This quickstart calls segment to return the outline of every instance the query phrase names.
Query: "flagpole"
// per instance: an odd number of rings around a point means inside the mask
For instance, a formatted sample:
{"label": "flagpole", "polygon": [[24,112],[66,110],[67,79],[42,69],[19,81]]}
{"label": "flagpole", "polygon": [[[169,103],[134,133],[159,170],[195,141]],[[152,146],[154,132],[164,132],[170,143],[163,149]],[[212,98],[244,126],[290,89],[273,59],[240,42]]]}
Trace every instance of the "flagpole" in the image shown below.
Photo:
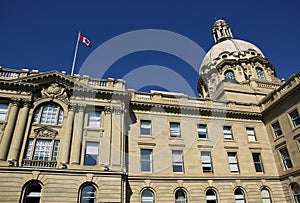
{"label": "flagpole", "polygon": [[80,33],[80,31],[79,31],[76,44],[75,51],[73,59],[72,67],[71,72],[71,76],[73,76],[74,72],[76,58],[78,49],[78,45]]}

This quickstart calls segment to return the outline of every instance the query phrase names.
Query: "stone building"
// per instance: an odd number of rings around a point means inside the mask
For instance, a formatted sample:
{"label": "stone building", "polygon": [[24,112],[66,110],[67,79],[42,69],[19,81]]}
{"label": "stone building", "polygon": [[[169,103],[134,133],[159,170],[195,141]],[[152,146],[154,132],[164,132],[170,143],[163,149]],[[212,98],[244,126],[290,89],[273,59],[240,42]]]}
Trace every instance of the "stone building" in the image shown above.
{"label": "stone building", "polygon": [[182,94],[156,91],[146,92],[127,90],[125,81],[112,79],[96,79],[80,75],[71,76],[56,71],[43,73],[39,71],[0,69],[0,202],[18,202],[22,203],[35,202],[130,202],[134,203],[169,202],[183,203],[192,202],[222,203],[261,202],[300,203],[300,115],[300,72],[292,76],[285,82],[277,78],[275,69],[258,47],[248,42],[234,38],[228,23],[223,20],[217,20],[212,30],[216,44],[209,50],[200,67],[200,76],[198,84],[199,99]]}

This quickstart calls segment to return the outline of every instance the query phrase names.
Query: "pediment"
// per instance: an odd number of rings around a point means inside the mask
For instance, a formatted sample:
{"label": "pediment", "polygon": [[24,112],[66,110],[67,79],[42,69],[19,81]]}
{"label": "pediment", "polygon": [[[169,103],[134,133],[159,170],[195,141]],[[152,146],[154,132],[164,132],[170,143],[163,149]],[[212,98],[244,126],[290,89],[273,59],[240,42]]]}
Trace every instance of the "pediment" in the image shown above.
{"label": "pediment", "polygon": [[42,127],[34,129],[35,136],[38,138],[49,138],[54,139],[57,135],[58,133],[59,132],[47,126],[42,126]]}

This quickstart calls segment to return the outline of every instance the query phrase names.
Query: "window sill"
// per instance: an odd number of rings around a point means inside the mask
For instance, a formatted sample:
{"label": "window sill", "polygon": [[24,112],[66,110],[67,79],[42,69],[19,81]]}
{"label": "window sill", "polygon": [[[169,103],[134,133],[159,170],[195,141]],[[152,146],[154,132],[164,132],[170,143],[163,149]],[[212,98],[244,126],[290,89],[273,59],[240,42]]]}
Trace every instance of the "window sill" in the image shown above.
{"label": "window sill", "polygon": [[185,140],[181,137],[169,137],[170,140]]}
{"label": "window sill", "polygon": [[100,132],[104,132],[104,128],[96,127],[85,127],[84,129],[88,131],[93,131]]}

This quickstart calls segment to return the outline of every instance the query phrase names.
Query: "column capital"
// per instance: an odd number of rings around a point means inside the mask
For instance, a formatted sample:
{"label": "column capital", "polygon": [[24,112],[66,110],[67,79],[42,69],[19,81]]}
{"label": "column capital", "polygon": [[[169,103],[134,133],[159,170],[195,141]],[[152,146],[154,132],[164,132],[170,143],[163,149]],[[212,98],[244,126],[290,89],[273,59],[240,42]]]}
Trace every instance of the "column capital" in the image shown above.
{"label": "column capital", "polygon": [[11,101],[11,105],[14,106],[18,107],[20,105],[21,99],[17,98],[12,98]]}
{"label": "column capital", "polygon": [[109,106],[105,106],[104,108],[104,112],[107,114],[111,114],[112,112],[112,108]]}
{"label": "column capital", "polygon": [[26,99],[22,99],[23,105],[25,107],[30,108],[31,106],[32,105],[30,100]]}

